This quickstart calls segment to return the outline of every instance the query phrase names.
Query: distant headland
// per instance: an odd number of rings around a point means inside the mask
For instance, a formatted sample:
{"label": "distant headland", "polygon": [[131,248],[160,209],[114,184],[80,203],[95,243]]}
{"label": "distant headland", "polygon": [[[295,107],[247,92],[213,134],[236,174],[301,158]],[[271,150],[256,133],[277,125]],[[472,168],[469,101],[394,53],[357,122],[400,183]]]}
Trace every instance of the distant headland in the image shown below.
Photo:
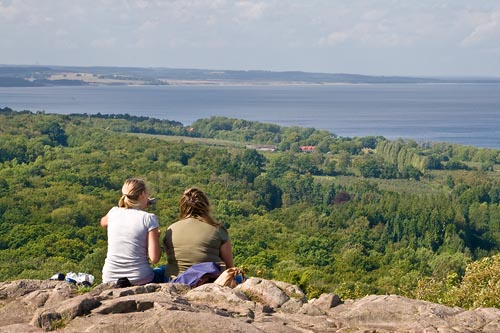
{"label": "distant headland", "polygon": [[460,83],[500,83],[500,78],[466,77],[447,78],[443,77],[372,76],[356,74],[334,73],[316,73],[297,71],[284,71],[280,72],[261,70],[225,70],[203,69],[184,69],[144,67],[105,67],[57,66],[22,65],[0,65],[0,87],[27,87],[50,86],[101,85],[295,85],[362,84],[389,84]]}

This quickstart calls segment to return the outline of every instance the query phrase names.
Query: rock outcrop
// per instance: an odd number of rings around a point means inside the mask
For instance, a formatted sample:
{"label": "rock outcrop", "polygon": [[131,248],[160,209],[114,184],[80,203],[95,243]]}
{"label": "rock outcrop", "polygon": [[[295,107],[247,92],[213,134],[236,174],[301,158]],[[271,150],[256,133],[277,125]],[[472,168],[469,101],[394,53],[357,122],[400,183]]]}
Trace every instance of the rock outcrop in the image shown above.
{"label": "rock outcrop", "polygon": [[469,311],[459,308],[452,308],[428,302],[410,299],[395,295],[372,295],[356,300],[341,301],[336,294],[323,294],[318,299],[308,300],[300,288],[283,282],[254,278],[250,279],[233,289],[209,283],[193,289],[181,284],[153,284],[117,289],[113,285],[103,284],[84,294],[79,294],[77,288],[72,284],[60,281],[22,280],[0,283],[0,332],[40,332],[54,330],[61,332],[269,332],[391,332],[433,333],[500,332],[500,309],[485,308]]}

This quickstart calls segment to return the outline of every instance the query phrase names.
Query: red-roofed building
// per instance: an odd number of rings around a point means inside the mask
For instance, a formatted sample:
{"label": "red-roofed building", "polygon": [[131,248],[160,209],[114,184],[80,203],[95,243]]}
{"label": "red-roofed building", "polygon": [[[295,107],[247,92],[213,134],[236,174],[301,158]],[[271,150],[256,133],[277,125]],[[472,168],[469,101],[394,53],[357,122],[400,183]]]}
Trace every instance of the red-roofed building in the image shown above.
{"label": "red-roofed building", "polygon": [[314,152],[316,147],[314,146],[301,146],[299,147],[300,151],[305,152],[311,153]]}

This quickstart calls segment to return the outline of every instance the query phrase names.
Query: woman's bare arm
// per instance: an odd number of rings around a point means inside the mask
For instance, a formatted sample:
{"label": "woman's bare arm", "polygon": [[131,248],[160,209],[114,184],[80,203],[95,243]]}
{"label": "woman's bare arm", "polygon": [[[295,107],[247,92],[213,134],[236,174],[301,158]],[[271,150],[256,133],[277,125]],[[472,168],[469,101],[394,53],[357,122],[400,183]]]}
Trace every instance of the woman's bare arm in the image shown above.
{"label": "woman's bare arm", "polygon": [[154,229],[148,232],[148,254],[149,258],[153,264],[155,264],[160,260],[161,256],[161,252],[160,239],[159,241],[160,235],[160,230],[157,228]]}
{"label": "woman's bare arm", "polygon": [[100,225],[104,228],[106,228],[108,225],[108,217],[106,214],[105,216],[101,218],[100,223]]}
{"label": "woman's bare arm", "polygon": [[229,268],[233,267],[233,263],[232,248],[230,241],[226,241],[228,242],[223,243],[220,248],[220,256],[221,258],[224,262],[226,266],[226,269]]}

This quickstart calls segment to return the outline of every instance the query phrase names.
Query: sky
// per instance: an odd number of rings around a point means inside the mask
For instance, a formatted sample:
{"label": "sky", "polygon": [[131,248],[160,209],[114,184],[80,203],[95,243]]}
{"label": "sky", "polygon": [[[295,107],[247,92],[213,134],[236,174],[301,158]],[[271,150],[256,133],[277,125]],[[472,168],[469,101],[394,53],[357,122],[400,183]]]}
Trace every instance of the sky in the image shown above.
{"label": "sky", "polygon": [[500,0],[158,0],[0,0],[0,64],[91,66],[116,66],[190,68],[232,70],[296,71],[374,75],[429,76],[477,76],[500,77]]}

